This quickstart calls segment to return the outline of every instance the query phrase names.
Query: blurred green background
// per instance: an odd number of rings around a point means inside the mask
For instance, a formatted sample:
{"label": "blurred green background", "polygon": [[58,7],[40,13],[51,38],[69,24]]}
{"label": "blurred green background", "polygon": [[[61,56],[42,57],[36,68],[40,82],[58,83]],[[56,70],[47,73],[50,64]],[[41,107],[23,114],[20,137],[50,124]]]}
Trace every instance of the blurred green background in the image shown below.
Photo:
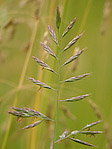
{"label": "blurred green background", "polygon": [[[19,129],[28,124],[34,121],[26,119],[21,122],[17,122],[15,117],[13,118],[9,116],[8,111],[11,106],[15,105],[19,107],[28,107],[36,109],[43,113],[47,113],[53,116],[53,110],[55,102],[56,101],[54,92],[44,89],[39,93],[37,93],[37,88],[26,78],[29,76],[40,79],[54,87],[56,86],[55,76],[45,70],[41,73],[40,67],[31,57],[33,54],[43,60],[43,52],[40,42],[46,40],[45,36],[45,32],[47,32],[47,25],[51,25],[54,30],[56,30],[55,20],[56,12],[56,7],[59,6],[60,11],[62,18],[62,22],[60,32],[62,33],[71,20],[77,15],[77,20],[71,31],[67,34],[62,43],[63,48],[70,40],[83,31],[84,31],[83,37],[70,49],[62,56],[63,62],[72,55],[76,47],[82,48],[87,47],[87,48],[78,61],[75,72],[72,69],[74,63],[63,69],[61,76],[63,79],[88,72],[92,74],[85,79],[72,83],[65,84],[61,89],[60,98],[65,99],[74,96],[82,95],[87,93],[91,93],[90,99],[97,105],[97,110],[99,110],[103,118],[103,122],[97,126],[94,127],[94,130],[104,130],[104,134],[99,135],[95,137],[83,136],[82,134],[76,137],[95,145],[100,149],[108,149],[112,148],[112,138],[111,134],[112,130],[112,104],[111,100],[112,96],[112,80],[111,76],[112,72],[112,50],[111,46],[112,34],[112,10],[111,0],[37,0],[2,0],[0,3],[0,114],[0,148],[12,149],[14,148],[18,149],[23,148],[32,149],[39,148],[50,148],[50,134],[52,133],[52,129],[45,123],[42,124],[33,129],[25,130]],[[80,102],[63,104],[77,118],[73,121],[65,115],[60,108],[59,113],[59,119],[58,130],[56,138],[66,129],[73,130],[77,130],[88,124],[98,120],[96,113],[87,100],[85,100]],[[67,140],[55,145],[55,148],[70,148],[85,149],[89,147]],[[50,45],[54,52],[56,52],[56,48],[53,42],[47,37],[49,46]],[[55,62],[54,59],[49,57],[48,64],[53,68]],[[38,100],[39,96],[41,100]]]}

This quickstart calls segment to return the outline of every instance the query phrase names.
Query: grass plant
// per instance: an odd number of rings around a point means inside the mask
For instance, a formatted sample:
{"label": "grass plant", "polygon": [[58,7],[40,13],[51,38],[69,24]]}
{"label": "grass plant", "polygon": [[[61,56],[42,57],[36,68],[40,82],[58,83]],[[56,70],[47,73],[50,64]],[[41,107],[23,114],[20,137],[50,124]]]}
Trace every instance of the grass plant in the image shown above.
{"label": "grass plant", "polygon": [[[70,78],[64,81],[61,81],[61,69],[70,63],[74,61],[79,58],[79,57],[83,52],[85,49],[85,48],[79,51],[74,55],[72,56],[62,64],[61,59],[62,56],[64,52],[70,49],[78,40],[83,34],[82,33],[74,38],[66,45],[64,49],[61,48],[61,41],[68,33],[72,28],[73,27],[76,20],[76,16],[70,23],[66,28],[62,35],[61,35],[59,30],[61,22],[61,18],[59,9],[57,6],[56,24],[58,36],[56,36],[56,33],[55,33],[50,25],[48,25],[49,35],[50,33],[51,38],[55,43],[57,47],[57,54],[55,54],[49,46],[41,42],[41,44],[46,52],[56,59],[57,63],[57,71],[53,70],[50,66],[38,58],[34,56],[31,57],[34,59],[40,66],[41,64],[42,69],[46,69],[57,75],[57,81],[56,79],[57,84],[57,88],[54,88],[48,85],[47,84],[33,78],[29,77],[27,78],[30,80],[35,84],[39,86],[41,87],[37,90],[38,93],[41,88],[46,88],[52,90],[54,91],[52,92],[56,92],[56,105],[55,118],[54,120],[41,113],[37,111],[26,107],[22,108],[15,107],[15,105],[17,102],[17,97],[16,100],[15,99],[16,103],[15,103],[13,108],[12,106],[13,111],[9,111],[9,114],[11,114],[15,116],[17,116],[17,121],[21,118],[26,118],[35,117],[35,118],[39,117],[41,119],[31,124],[26,126],[21,129],[27,129],[32,128],[36,126],[45,121],[45,120],[54,122],[54,138],[51,142],[50,148],[53,148],[55,145],[55,143],[60,142],[65,139],[69,139],[76,142],[84,145],[96,147],[96,146],[81,140],[77,139],[73,137],[71,139],[71,136],[74,136],[79,133],[81,134],[94,135],[102,133],[102,131],[89,131],[90,127],[91,127],[97,124],[102,121],[93,122],[95,123],[88,124],[83,128],[79,131],[75,130],[76,131],[72,131],[68,136],[68,131],[63,131],[65,132],[61,135],[59,140],[55,141],[54,140],[57,136],[58,129],[59,109],[59,102],[74,102],[82,100],[90,95],[88,94],[82,95],[75,97],[67,98],[69,99],[60,100],[60,89],[61,83],[74,82],[74,81],[83,79],[84,77],[88,75],[87,73],[85,74],[73,77]],[[22,76],[20,80],[19,89],[20,89],[26,70],[27,65],[29,58],[29,57],[31,54],[31,50],[28,50],[30,51],[28,55],[28,60],[26,60],[25,67],[24,72],[23,70]],[[33,40],[34,42],[35,36],[34,34],[33,38],[34,36]],[[32,49],[33,42],[31,45],[31,49]],[[85,131],[84,132],[85,129],[89,129]],[[37,29],[37,24],[36,27]]]}
{"label": "grass plant", "polygon": [[[1,71],[0,76],[0,110],[1,114],[0,123],[0,144],[2,149],[12,148],[25,148],[29,149],[42,148],[40,149],[49,148],[83,148],[94,147],[111,149],[112,144],[111,127],[111,102],[110,98],[111,92],[111,73],[111,51],[104,50],[111,48],[111,24],[111,0],[95,1],[91,0],[79,1],[70,1],[66,0],[62,1],[54,0],[43,1],[35,0],[23,0],[19,1],[15,0],[7,1],[0,1],[0,8],[0,67]],[[103,122],[103,129],[105,133],[99,131],[101,127],[98,123]],[[95,130],[92,130],[93,126],[97,126]]]}

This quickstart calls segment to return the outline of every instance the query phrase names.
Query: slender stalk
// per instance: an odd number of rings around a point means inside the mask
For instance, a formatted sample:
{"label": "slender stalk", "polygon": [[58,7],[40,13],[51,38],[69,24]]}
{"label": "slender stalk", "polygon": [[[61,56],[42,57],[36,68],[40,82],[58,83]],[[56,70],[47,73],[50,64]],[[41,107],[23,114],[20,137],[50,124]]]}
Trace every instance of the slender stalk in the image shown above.
{"label": "slender stalk", "polygon": [[56,102],[56,112],[55,119],[56,123],[54,131],[54,139],[55,141],[58,133],[57,129],[58,127],[59,110],[59,103],[60,89],[60,78],[61,64],[61,53],[60,42],[61,44],[59,29],[58,31],[58,37],[59,47],[57,48],[58,58],[58,64],[57,69],[58,67],[57,76],[57,89]]}
{"label": "slender stalk", "polygon": [[[58,74],[57,89],[57,94],[56,101],[57,99],[56,112],[56,116],[55,121],[56,119],[56,124],[54,134],[55,138],[57,135],[56,134],[57,130],[57,126],[58,116],[58,105],[59,107],[58,103],[59,105],[58,101],[59,103],[58,99],[59,101],[60,87],[60,81],[59,83],[60,79],[60,53],[59,55],[58,58],[59,56],[58,65]],[[89,0],[88,3],[86,10],[84,14],[84,16],[81,24],[79,30],[79,32],[82,30],[87,19],[88,14],[91,7],[92,3],[93,0]],[[68,3],[68,1],[65,1],[65,5],[63,13],[63,18],[62,16],[63,20],[66,16],[67,9]],[[59,39],[59,30],[58,32],[58,41]],[[61,30],[63,26],[61,23]],[[57,50],[60,50],[60,46],[59,49]]]}
{"label": "slender stalk", "polygon": [[[17,89],[17,91],[13,104],[13,106],[16,106],[18,102],[19,94],[20,91],[22,87],[24,79],[27,69],[28,65],[31,55],[31,54],[35,40],[36,35],[38,26],[38,20],[36,20],[35,23],[34,28],[32,34],[30,43],[31,43],[28,53],[27,53],[25,61],[23,67],[19,82]],[[10,116],[7,127],[7,129],[3,142],[1,149],[5,149],[7,144],[7,141],[9,136],[12,123],[12,119],[13,120],[12,116]]]}
{"label": "slender stalk", "polygon": [[[59,66],[58,71],[57,78],[58,76],[57,85],[57,89],[56,102],[56,114],[55,119],[56,123],[55,130],[55,135],[57,131],[56,132],[57,128],[58,118],[58,113],[59,101],[60,87],[60,57],[58,61],[58,68]],[[55,137],[57,136],[56,134]]]}
{"label": "slender stalk", "polygon": [[[57,52],[56,56],[58,53],[58,67],[57,65],[58,69],[58,73],[57,71],[58,75],[57,73],[58,78],[57,83],[57,88],[56,103],[56,114],[55,118],[56,124],[54,130],[54,140],[56,140],[57,135],[58,121],[58,117],[59,111],[58,113],[59,109],[59,102],[60,88],[60,73],[61,67],[60,63],[61,57],[61,50],[60,46],[61,42],[60,33],[58,29],[58,37],[59,47],[57,48]],[[69,0],[65,0],[64,8],[63,13],[62,20],[63,20],[65,19],[67,11],[68,1]],[[63,26],[63,21],[62,22],[60,28],[60,32],[62,30]]]}

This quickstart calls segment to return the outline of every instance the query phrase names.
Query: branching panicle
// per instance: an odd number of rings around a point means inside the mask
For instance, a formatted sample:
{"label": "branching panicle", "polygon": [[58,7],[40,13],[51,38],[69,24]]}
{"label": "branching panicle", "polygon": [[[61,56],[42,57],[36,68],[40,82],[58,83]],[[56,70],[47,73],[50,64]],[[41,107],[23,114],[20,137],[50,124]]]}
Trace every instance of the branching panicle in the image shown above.
{"label": "branching panicle", "polygon": [[[25,108],[12,107],[12,111],[7,112],[12,115],[17,116],[18,120],[20,118],[27,118],[32,117],[39,118],[41,119],[37,121],[32,124],[28,125],[21,129],[27,129],[32,128],[36,126],[45,121],[50,121],[55,122],[55,126],[54,135],[56,135],[57,129],[58,120],[58,116],[60,116],[58,113],[59,103],[57,102],[60,102],[60,104],[63,104],[63,102],[73,102],[74,105],[76,101],[78,101],[82,100],[86,98],[91,94],[87,94],[76,96],[77,97],[72,97],[62,100],[59,99],[61,82],[74,82],[82,79],[91,74],[89,73],[87,73],[69,78],[63,81],[60,81],[61,71],[62,66],[69,64],[79,58],[79,57],[83,52],[85,49],[85,48],[79,51],[72,56],[67,60],[65,61],[63,65],[61,65],[60,60],[61,62],[61,57],[64,51],[65,51],[74,45],[83,34],[83,33],[80,34],[74,38],[67,44],[63,50],[61,50],[61,41],[66,34],[70,31],[76,21],[77,18],[75,17],[66,28],[63,33],[61,37],[59,29],[61,24],[61,18],[59,8],[57,7],[56,21],[56,25],[58,33],[58,36],[56,36],[56,34],[53,30],[48,24],[48,27],[49,33],[53,41],[56,43],[58,52],[57,52],[56,56],[55,54],[48,45],[44,44],[45,43],[40,42],[43,47],[44,50],[49,54],[54,57],[57,62],[58,71],[56,72],[47,64],[38,58],[34,56],[32,56],[36,62],[42,66],[44,68],[54,73],[53,74],[57,75],[57,88],[55,89],[51,87],[45,83],[42,82],[33,78],[29,77],[27,78],[32,82],[37,85],[40,86],[40,90],[41,88],[45,88],[50,89],[56,91],[56,99],[57,103],[56,108],[55,120],[53,120],[45,115],[35,110],[29,108],[23,107]],[[69,130],[67,128],[60,136],[59,135],[60,139],[54,142],[52,141],[50,148],[53,148],[54,144],[58,142],[60,142],[66,139],[88,146],[96,147],[96,146],[87,142],[77,139],[76,140],[76,135],[78,134],[95,135],[103,133],[102,131],[90,131],[89,129],[94,126],[101,122],[101,120],[98,121],[90,124],[88,124],[80,130],[76,130],[69,132]],[[70,119],[74,120],[74,118],[71,113],[66,109],[68,108],[62,108],[63,112],[65,109],[67,117],[73,117]]]}

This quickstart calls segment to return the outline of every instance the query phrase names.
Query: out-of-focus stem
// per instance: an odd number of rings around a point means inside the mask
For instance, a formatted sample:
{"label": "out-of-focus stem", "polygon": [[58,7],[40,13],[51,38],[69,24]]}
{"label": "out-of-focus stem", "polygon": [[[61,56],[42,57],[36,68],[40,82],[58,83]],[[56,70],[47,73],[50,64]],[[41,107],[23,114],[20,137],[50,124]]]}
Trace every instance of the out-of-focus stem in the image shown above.
{"label": "out-of-focus stem", "polygon": [[[36,138],[37,128],[38,130],[37,126],[36,128],[31,130],[31,140],[30,147],[31,149],[35,149],[37,147],[35,146],[39,146],[38,145],[39,140]],[[41,90],[37,92],[34,104],[34,108],[37,110],[39,110],[40,106],[40,102]],[[51,4],[49,9],[49,13],[50,17],[49,18],[48,23],[51,23],[52,18],[55,5],[56,1],[57,0],[53,0],[52,2],[51,0]],[[38,77],[41,82],[43,78],[43,72],[40,67],[38,74]],[[41,55],[41,60],[43,56],[44,55]]]}
{"label": "out-of-focus stem", "polygon": [[[27,54],[26,57],[23,67],[19,82],[17,89],[18,90],[15,97],[13,104],[13,106],[16,106],[18,102],[19,94],[20,91],[22,87],[25,76],[27,69],[28,65],[31,55],[31,54],[35,40],[36,35],[38,26],[38,20],[36,20],[35,23],[34,28],[32,34],[30,43],[31,43]],[[7,130],[3,141],[2,148],[3,149],[7,148],[6,147],[8,138],[10,133],[10,129],[12,124],[12,120],[13,120],[12,116],[10,116],[7,127]]]}

